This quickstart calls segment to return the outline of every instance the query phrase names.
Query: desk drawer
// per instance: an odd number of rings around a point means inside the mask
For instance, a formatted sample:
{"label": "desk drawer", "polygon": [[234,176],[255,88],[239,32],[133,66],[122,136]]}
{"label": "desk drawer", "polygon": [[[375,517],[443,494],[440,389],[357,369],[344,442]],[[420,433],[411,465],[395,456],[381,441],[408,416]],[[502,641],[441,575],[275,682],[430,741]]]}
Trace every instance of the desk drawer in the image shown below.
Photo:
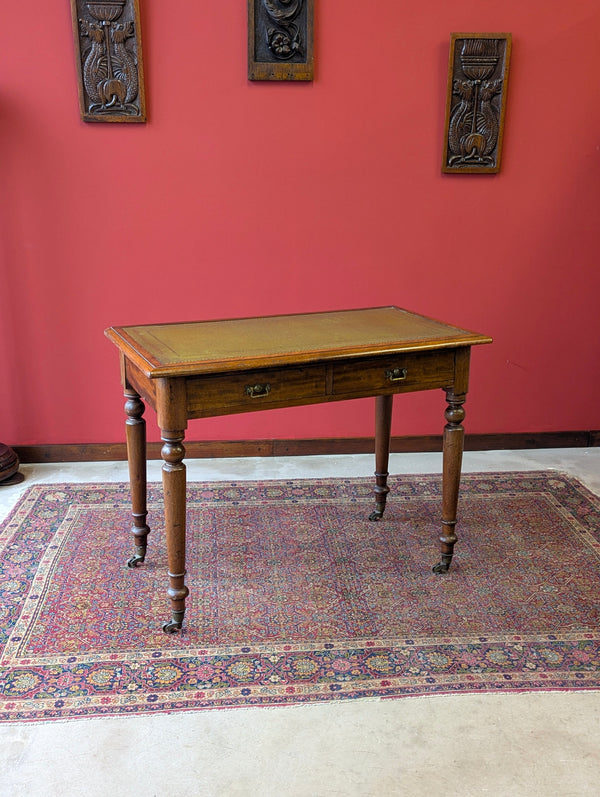
{"label": "desk drawer", "polygon": [[307,403],[325,396],[325,365],[315,366],[269,369],[211,376],[187,378],[187,397],[188,417],[195,418],[252,411]]}
{"label": "desk drawer", "polygon": [[382,356],[342,363],[334,367],[333,380],[333,392],[336,396],[357,394],[368,395],[411,391],[445,387],[452,384],[454,377],[454,351],[428,352]]}

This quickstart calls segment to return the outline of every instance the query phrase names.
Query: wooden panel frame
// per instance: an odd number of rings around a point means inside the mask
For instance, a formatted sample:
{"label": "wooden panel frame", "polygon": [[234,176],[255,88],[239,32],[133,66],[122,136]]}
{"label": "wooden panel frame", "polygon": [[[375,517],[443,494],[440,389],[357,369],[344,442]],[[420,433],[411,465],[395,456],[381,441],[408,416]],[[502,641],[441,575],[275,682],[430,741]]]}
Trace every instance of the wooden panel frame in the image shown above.
{"label": "wooden panel frame", "polygon": [[314,76],[314,0],[288,0],[284,3],[279,0],[248,0],[248,79],[255,81],[312,81]]}
{"label": "wooden panel frame", "polygon": [[80,112],[82,120],[88,122],[146,122],[146,111],[139,0],[71,0],[72,23],[77,64]]}
{"label": "wooden panel frame", "polygon": [[496,173],[500,170],[509,66],[512,44],[511,33],[451,33],[446,106],[444,147],[442,172],[475,174]]}

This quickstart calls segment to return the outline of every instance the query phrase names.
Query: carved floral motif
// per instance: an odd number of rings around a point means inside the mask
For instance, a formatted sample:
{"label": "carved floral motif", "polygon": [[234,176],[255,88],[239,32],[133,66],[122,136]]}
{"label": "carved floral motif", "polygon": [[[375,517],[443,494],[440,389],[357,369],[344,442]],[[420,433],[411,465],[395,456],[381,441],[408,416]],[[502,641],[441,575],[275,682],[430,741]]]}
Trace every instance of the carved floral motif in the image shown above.
{"label": "carved floral motif", "polygon": [[298,55],[303,56],[303,48],[299,28],[294,22],[302,10],[303,0],[262,0],[262,4],[270,24],[267,28],[267,43],[270,50],[277,59],[286,60]]}
{"label": "carved floral motif", "polygon": [[280,80],[305,81],[313,79],[314,69],[314,0],[247,0],[248,16],[248,76],[250,80]]}

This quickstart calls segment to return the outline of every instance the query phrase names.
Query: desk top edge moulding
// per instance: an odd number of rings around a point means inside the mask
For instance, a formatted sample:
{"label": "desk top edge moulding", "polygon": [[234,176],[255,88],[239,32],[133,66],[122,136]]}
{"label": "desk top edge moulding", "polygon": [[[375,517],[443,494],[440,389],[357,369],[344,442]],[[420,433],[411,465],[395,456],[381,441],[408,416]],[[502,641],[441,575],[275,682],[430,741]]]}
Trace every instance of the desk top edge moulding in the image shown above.
{"label": "desk top edge moulding", "polygon": [[348,356],[370,356],[399,350],[424,351],[435,348],[478,345],[491,342],[491,338],[394,306],[271,316],[115,327],[105,330],[105,335],[125,353],[149,379],[213,372],[226,373],[233,370],[246,370],[283,365],[291,359],[305,363],[329,361]]}
{"label": "desk top edge moulding", "polygon": [[248,79],[254,81],[312,81],[314,76],[314,0],[247,0],[248,16]]}
{"label": "desk top edge moulding", "polygon": [[499,172],[501,163],[508,77],[512,43],[512,33],[452,33],[450,44],[445,122],[444,147],[442,173],[490,174]]}
{"label": "desk top edge moulding", "polygon": [[79,99],[81,119],[87,122],[107,122],[142,123],[146,121],[146,111],[139,0],[71,0],[73,32],[77,66]]}

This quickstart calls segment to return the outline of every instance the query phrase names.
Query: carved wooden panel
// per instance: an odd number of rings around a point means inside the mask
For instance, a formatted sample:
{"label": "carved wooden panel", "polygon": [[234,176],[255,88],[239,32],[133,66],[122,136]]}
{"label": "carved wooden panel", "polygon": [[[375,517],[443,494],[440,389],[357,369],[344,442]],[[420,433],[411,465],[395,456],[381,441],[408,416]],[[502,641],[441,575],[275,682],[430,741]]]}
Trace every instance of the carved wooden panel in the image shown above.
{"label": "carved wooden panel", "polygon": [[477,34],[453,33],[451,37],[446,108],[445,141],[442,171],[446,173],[497,173],[500,168],[508,76],[511,48],[511,33],[487,33]]}
{"label": "carved wooden panel", "polygon": [[297,80],[309,81],[313,79],[313,42],[314,20],[314,0],[248,0],[248,78],[252,80]]}
{"label": "carved wooden panel", "polygon": [[85,121],[104,122],[146,122],[146,116],[139,8],[138,0],[100,0],[96,2],[83,0],[71,0],[74,39],[77,59],[81,118]]}

